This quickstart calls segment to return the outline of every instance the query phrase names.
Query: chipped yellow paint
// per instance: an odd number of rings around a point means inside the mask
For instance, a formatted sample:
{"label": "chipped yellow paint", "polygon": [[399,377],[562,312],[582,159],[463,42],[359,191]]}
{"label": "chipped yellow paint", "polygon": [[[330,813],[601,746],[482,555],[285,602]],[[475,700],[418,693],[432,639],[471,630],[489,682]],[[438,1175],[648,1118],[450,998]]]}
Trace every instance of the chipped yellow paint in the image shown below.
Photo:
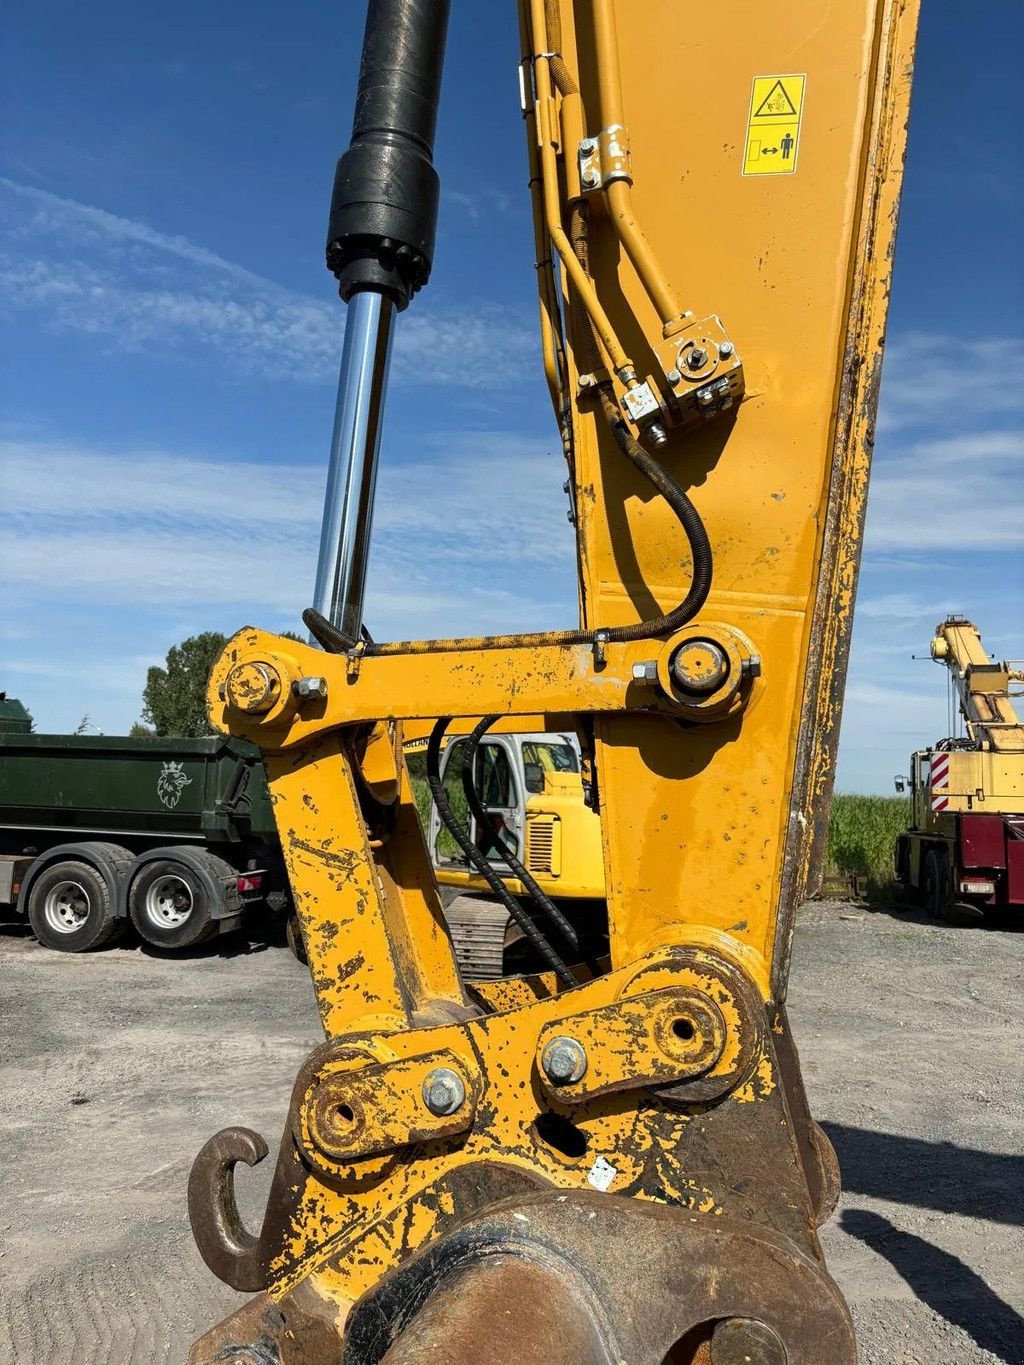
{"label": "chipped yellow paint", "polygon": [[[538,1138],[532,1123],[545,1107],[532,1051],[523,1046],[524,1038],[540,1039],[546,1027],[562,1019],[569,1028],[582,1012],[658,988],[664,980],[696,988],[703,985],[730,1023],[730,1044],[709,1076],[733,1065],[742,1042],[738,1009],[727,988],[712,978],[699,957],[691,967],[682,969],[678,961],[653,958],[598,978],[572,992],[535,1001],[510,1013],[485,1016],[429,1030],[396,1033],[385,1039],[387,1055],[399,1058],[443,1051],[463,1054],[468,1040],[487,1087],[476,1103],[480,1121],[454,1148],[442,1141],[421,1144],[415,1162],[385,1159],[375,1170],[372,1184],[356,1177],[357,1168],[326,1162],[325,1180],[314,1169],[325,1162],[321,1153],[312,1152],[313,1167],[299,1197],[288,1251],[274,1266],[273,1296],[281,1297],[309,1273],[320,1273],[336,1285],[342,1282],[353,1299],[376,1280],[382,1263],[391,1263],[399,1243],[405,1254],[433,1234],[439,1221],[454,1215],[456,1200],[437,1194],[445,1179],[462,1168],[486,1160],[541,1176],[557,1188],[586,1189],[593,1160],[603,1155],[619,1172],[613,1188],[634,1189],[644,1198],[641,1181],[664,1190],[671,1200],[705,1215],[722,1206],[722,1197],[687,1175],[679,1160],[685,1129],[693,1117],[648,1095],[641,1110],[620,1095],[609,1095],[562,1107],[588,1141],[585,1157],[569,1158]],[[417,1093],[407,1095],[412,1123]],[[758,1075],[772,1061],[760,1053]]]}
{"label": "chipped yellow paint", "polygon": [[[828,793],[854,593],[907,108],[917,0],[850,0],[839,7],[798,0],[773,12],[769,35],[755,0],[702,10],[698,27],[683,6],[615,4],[635,172],[635,206],[657,259],[677,258],[682,224],[699,243],[699,269],[688,271],[695,317],[719,313],[743,350],[748,396],[731,419],[672,435],[659,457],[691,492],[711,538],[716,571],[704,615],[753,643],[762,673],[744,710],[712,724],[681,724],[677,701],[632,676],[635,665],[662,664],[667,642],[609,643],[601,664],[590,646],[521,640],[418,642],[343,658],[248,628],[230,640],[210,679],[209,708],[214,725],[260,743],[326,1036],[349,1056],[404,1059],[469,1045],[483,1085],[472,1128],[454,1140],[423,1141],[349,1165],[308,1149],[313,1133],[305,1117],[286,1136],[281,1160],[294,1200],[270,1292],[277,1300],[309,1276],[343,1321],[350,1303],[459,1214],[458,1177],[474,1162],[511,1168],[564,1189],[587,1189],[591,1164],[601,1155],[617,1169],[614,1191],[681,1204],[701,1217],[732,1211],[736,1190],[705,1188],[687,1169],[688,1125],[703,1122],[700,1104],[681,1111],[655,1092],[604,1094],[572,1106],[554,1103],[538,1078],[534,1054],[543,1028],[639,992],[684,984],[707,994],[726,1020],[721,1069],[751,1061],[742,1034],[747,993],[780,1000],[785,989],[791,909],[807,885]],[[506,983],[486,989],[499,1012],[480,1015],[458,978],[404,770],[387,756],[399,741],[387,724],[444,714],[588,714],[594,718],[612,971],[574,989]],[[643,484],[592,404],[570,399],[564,436],[575,496],[582,620],[589,629],[631,625],[681,601],[692,570],[671,510]],[[742,110],[752,73],[771,68],[776,52],[799,51],[816,114],[801,132],[800,175],[752,182],[735,174],[740,127],[732,134],[686,139],[685,170],[668,176],[657,168],[679,165],[679,52],[696,44],[686,75],[687,108]],[[615,239],[612,219],[593,213],[587,243],[589,270],[616,333],[635,340],[643,367],[662,340],[662,321]],[[737,1118],[736,1106],[780,1106],[779,1081],[763,1019],[748,1080],[716,1103],[715,1114]],[[557,0],[565,65],[587,93],[596,82],[576,57],[594,51],[591,8]],[[572,1117],[588,1144],[585,1158],[570,1158],[542,1140],[533,1123],[551,1110]],[[569,393],[590,358],[567,296]],[[699,962],[700,950],[716,950],[745,975],[736,995]],[[366,780],[391,788],[396,803],[369,828]],[[415,1132],[416,1090],[392,1097],[389,1135],[402,1117]],[[303,673],[327,678],[327,699],[298,700],[291,685]],[[258,700],[261,661],[281,679],[256,714],[228,703]],[[563,141],[558,97],[543,110],[549,133]],[[681,971],[673,951],[696,947],[699,959]]]}

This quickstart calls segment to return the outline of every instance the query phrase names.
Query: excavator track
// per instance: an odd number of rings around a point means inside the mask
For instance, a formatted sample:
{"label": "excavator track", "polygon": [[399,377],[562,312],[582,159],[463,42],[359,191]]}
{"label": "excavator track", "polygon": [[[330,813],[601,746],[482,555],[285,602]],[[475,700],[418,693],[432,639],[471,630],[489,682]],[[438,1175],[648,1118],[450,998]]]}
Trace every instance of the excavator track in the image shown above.
{"label": "excavator track", "polygon": [[444,909],[460,973],[466,981],[489,981],[499,979],[503,974],[503,958],[507,931],[510,921],[509,913],[498,902],[470,895],[459,895]]}

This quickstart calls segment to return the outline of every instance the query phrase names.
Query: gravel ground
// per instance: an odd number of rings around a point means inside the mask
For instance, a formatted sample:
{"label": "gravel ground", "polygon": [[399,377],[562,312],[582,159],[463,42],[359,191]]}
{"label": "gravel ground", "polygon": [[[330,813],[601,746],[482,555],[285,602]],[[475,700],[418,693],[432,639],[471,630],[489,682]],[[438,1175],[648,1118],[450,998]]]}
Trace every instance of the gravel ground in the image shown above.
{"label": "gravel ground", "polygon": [[[6,1163],[0,1221],[0,1361],[23,1365],[148,1365],[183,1362],[190,1339],[234,1308],[242,1297],[212,1280],[192,1246],[184,1207],[190,1160],[208,1135],[229,1123],[247,1123],[276,1145],[296,1067],[319,1038],[309,976],[274,936],[224,939],[187,958],[161,958],[130,946],[79,957],[43,951],[18,928],[0,933],[2,1086],[0,1117]],[[1024,1365],[1024,1173],[1020,1041],[1024,1034],[1024,933],[938,927],[909,914],[817,903],[801,913],[790,1000],[812,1106],[840,1153],[845,1191],[837,1216],[823,1233],[830,1266],[854,1310],[864,1365]],[[239,1203],[257,1227],[272,1161],[239,1177]]]}

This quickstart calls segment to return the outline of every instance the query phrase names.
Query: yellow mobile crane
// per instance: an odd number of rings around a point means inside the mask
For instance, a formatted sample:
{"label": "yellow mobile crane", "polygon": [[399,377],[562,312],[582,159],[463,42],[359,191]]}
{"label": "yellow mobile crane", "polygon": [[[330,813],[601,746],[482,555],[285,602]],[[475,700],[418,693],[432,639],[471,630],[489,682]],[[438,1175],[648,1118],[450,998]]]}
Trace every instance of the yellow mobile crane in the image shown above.
{"label": "yellow mobile crane", "polygon": [[[631,1365],[850,1365],[856,1355],[851,1317],[825,1266],[816,1231],[838,1195],[834,1154],[810,1117],[784,1006],[794,910],[819,876],[855,587],[901,177],[917,7],[914,0],[798,0],[768,8],[754,0],[696,8],[662,0],[521,0],[521,99],[535,221],[543,361],[567,462],[577,537],[580,625],[553,633],[372,644],[362,630],[362,594],[392,324],[430,274],[438,185],[431,159],[448,8],[446,0],[371,0],[351,145],[338,164],[326,254],[349,307],[310,646],[246,627],[228,643],[210,679],[212,722],[261,746],[325,1035],[297,1075],[260,1233],[244,1228],[233,1196],[234,1165],[262,1161],[268,1144],[250,1129],[226,1128],[198,1154],[188,1187],[192,1229],[210,1269],[254,1299],[194,1345],[193,1365],[211,1362],[627,1362]],[[449,718],[469,717],[470,753],[492,726],[542,715],[544,732],[576,731],[599,806],[607,902],[607,955],[594,959],[544,894],[508,906],[534,951],[533,971],[491,982],[463,981],[456,967],[401,753],[405,723],[433,720],[427,774],[445,827],[499,896],[508,893],[445,798],[438,761]],[[503,384],[500,350],[488,372]]]}
{"label": "yellow mobile crane", "polygon": [[912,800],[912,826],[896,840],[895,865],[897,879],[919,895],[932,914],[982,917],[987,910],[1024,908],[1024,727],[1013,705],[1013,687],[1024,682],[1024,674],[1006,661],[993,663],[984,647],[978,627],[961,615],[950,615],[939,623],[931,643],[931,657],[945,666],[967,731],[963,738],[950,737],[912,755],[909,777],[896,778],[897,791],[904,791],[909,782]]}

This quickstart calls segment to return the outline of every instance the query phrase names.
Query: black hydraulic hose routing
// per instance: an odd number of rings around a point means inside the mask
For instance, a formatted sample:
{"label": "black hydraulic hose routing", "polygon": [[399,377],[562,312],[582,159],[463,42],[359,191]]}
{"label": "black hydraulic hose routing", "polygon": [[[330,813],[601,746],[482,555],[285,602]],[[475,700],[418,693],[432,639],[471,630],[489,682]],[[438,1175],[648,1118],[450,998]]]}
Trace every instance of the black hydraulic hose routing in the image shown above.
{"label": "black hydraulic hose routing", "polygon": [[522,884],[539,911],[547,917],[564,939],[576,951],[579,947],[579,939],[572,925],[542,889],[511,848],[488,828],[488,817],[477,792],[474,779],[476,755],[483,735],[500,717],[496,714],[482,719],[471,733],[464,752],[461,779],[468,806],[484,836],[479,842],[480,852],[486,856],[489,844]]}
{"label": "black hydraulic hose routing", "polygon": [[476,846],[452,809],[440,777],[440,756],[442,739],[453,717],[443,717],[438,720],[431,733],[426,756],[426,769],[428,785],[440,818],[472,866],[483,878],[525,935],[564,984],[572,988],[579,984],[577,978],[523,908],[510,893],[498,873]]}
{"label": "black hydraulic hose routing", "polygon": [[[613,644],[670,635],[690,622],[704,606],[711,588],[713,575],[713,554],[708,534],[696,507],[677,481],[637,442],[617,408],[613,394],[603,385],[600,394],[603,411],[621,452],[666,501],[684,530],[691,553],[692,567],[690,586],[683,600],[671,612],[631,625],[601,629],[535,633],[531,634],[366,644],[364,653],[369,656],[464,650],[594,644],[599,636]],[[353,647],[351,639],[311,608],[302,614],[307,627],[328,652],[346,653]]]}

